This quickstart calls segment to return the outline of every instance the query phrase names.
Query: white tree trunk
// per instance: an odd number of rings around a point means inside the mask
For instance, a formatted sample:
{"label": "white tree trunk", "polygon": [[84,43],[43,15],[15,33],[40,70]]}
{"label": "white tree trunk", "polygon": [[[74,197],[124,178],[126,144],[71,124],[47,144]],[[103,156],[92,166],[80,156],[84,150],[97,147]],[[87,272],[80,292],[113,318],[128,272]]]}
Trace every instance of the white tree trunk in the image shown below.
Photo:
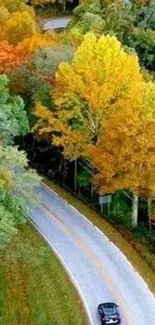
{"label": "white tree trunk", "polygon": [[133,228],[137,227],[138,223],[138,196],[135,194],[133,194],[133,198],[132,209],[132,226]]}

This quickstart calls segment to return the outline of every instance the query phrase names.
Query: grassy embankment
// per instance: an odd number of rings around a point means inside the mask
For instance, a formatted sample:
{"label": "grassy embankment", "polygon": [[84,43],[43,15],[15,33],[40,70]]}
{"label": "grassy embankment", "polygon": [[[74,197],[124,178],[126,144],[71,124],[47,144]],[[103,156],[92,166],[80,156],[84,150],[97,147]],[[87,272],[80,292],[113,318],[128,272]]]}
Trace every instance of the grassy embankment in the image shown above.
{"label": "grassy embankment", "polygon": [[33,228],[31,225],[27,224],[19,229],[19,233],[8,248],[0,256],[0,325],[74,325],[88,325],[85,313],[78,295],[75,289],[58,260],[44,241]]}
{"label": "grassy embankment", "polygon": [[[151,290],[155,293],[155,252],[151,252],[149,248],[146,244],[141,242],[136,239],[131,231],[123,228],[124,227],[117,226],[118,230],[105,219],[101,217],[98,213],[85,204],[65,190],[58,185],[47,179],[47,178],[43,177],[43,181],[52,189],[56,192],[68,202],[78,209],[82,213],[105,233],[113,243],[117,245],[130,261],[148,284]],[[149,264],[151,261],[152,267]]]}

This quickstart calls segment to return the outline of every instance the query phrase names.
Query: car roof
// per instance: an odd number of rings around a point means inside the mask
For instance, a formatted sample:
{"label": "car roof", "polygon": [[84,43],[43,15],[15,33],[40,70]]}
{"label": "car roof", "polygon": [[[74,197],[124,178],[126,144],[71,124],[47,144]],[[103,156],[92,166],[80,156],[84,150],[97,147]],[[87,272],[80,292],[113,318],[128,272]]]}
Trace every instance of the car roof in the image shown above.
{"label": "car roof", "polygon": [[108,302],[110,303],[106,302],[108,303],[103,303],[98,306],[99,313],[103,316],[104,315],[108,315],[115,314],[117,313],[116,304],[114,303]]}

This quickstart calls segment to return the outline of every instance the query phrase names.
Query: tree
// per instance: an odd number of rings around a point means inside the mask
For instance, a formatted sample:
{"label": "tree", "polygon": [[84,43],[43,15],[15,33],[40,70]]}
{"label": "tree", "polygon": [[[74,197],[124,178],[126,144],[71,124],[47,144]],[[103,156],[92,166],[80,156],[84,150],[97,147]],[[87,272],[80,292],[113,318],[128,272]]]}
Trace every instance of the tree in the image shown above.
{"label": "tree", "polygon": [[100,193],[111,193],[120,190],[130,190],[133,194],[133,203],[132,224],[133,228],[137,226],[138,218],[138,197],[147,198],[153,198],[155,194],[155,123],[155,84],[151,82],[145,84],[142,96],[139,99],[139,106],[135,107],[126,105],[120,110],[114,111],[109,117],[105,123],[103,134],[96,145],[91,144],[88,150],[92,164],[96,168],[95,183]]}
{"label": "tree", "polygon": [[37,175],[34,171],[27,170],[28,165],[25,153],[19,152],[17,148],[12,146],[5,146],[0,145],[0,249],[4,248],[11,240],[14,235],[17,234],[18,230],[17,226],[26,222],[25,216],[28,216],[29,209],[37,202],[34,192],[34,188],[39,185],[39,179]]}
{"label": "tree", "polygon": [[24,11],[20,12],[16,11],[18,12],[13,13],[10,19],[7,21],[6,26],[6,38],[10,44],[15,44],[15,45],[22,41],[23,41],[24,38],[28,37],[32,37],[37,31],[36,23],[34,18],[28,11]]}
{"label": "tree", "polygon": [[74,32],[76,31],[81,34],[85,34],[90,31],[94,32],[95,34],[99,34],[99,35],[103,33],[104,29],[104,24],[103,20],[100,15],[91,13],[87,12],[89,13],[85,13],[77,23],[72,29],[72,32]]}
{"label": "tree", "polygon": [[35,33],[33,36],[24,38],[24,39],[21,44],[22,48],[25,49],[25,52],[32,53],[33,53],[39,49],[43,48],[52,47],[52,46],[57,44],[58,42],[57,36],[56,33],[53,32],[53,34],[51,31],[50,35],[47,33],[43,34],[39,33]]}
{"label": "tree", "polygon": [[76,158],[82,155],[86,155],[88,145],[91,143],[96,143],[100,137],[103,131],[105,121],[110,112],[123,109],[124,106],[133,107],[137,107],[140,98],[143,90],[143,83],[137,58],[135,55],[126,53],[120,43],[115,37],[103,36],[98,39],[92,33],[85,36],[83,42],[75,54],[72,63],[61,63],[53,82],[53,95],[55,99],[55,107],[49,111],[38,103],[35,114],[38,118],[37,129],[39,135],[46,138],[56,145],[63,148],[65,156],[70,159]]}
{"label": "tree", "polygon": [[[74,28],[80,32],[78,33],[85,33],[89,31],[92,31],[97,34],[108,33],[114,34],[121,40],[125,40],[126,34],[131,32],[133,28],[136,16],[135,11],[136,11],[134,7],[130,1],[121,1],[117,0],[111,1],[102,1],[96,0],[95,2],[91,0],[87,0],[81,4],[74,10],[74,14],[72,20],[70,24],[70,29]],[[97,26],[97,19],[99,22],[99,26]]]}
{"label": "tree", "polygon": [[0,132],[1,136],[0,141],[0,249],[2,249],[5,245],[9,243],[12,238],[18,231],[17,226],[25,222],[25,217],[27,216],[29,209],[36,201],[34,190],[39,183],[39,178],[36,173],[28,168],[28,161],[24,152],[20,152],[16,147],[12,146],[14,136],[24,134],[29,131],[28,119],[25,111],[24,110],[24,104],[22,99],[18,96],[11,96],[8,89],[8,78],[4,75],[0,75]]}
{"label": "tree", "polygon": [[144,68],[149,70],[152,73],[154,73],[154,58],[155,28],[155,0],[149,1],[140,1],[136,0],[130,1],[121,1],[117,0],[111,1],[103,1],[102,6],[98,0],[94,1],[90,0],[85,1],[74,10],[73,17],[69,25],[69,31],[79,35],[85,34],[89,31],[93,31],[97,35],[107,34],[114,35],[120,40],[122,44],[129,47],[134,50],[138,55],[140,61]]}
{"label": "tree", "polygon": [[50,94],[51,90],[51,78],[55,73],[58,66],[62,61],[69,61],[73,58],[74,49],[70,46],[64,45],[59,46],[55,46],[46,48],[42,48],[35,52],[33,56],[27,62],[20,66],[14,71],[10,74],[11,82],[11,88],[13,92],[17,92],[24,93],[26,96],[28,93],[33,102],[34,101],[39,100],[45,105],[50,106],[52,102],[52,99]]}
{"label": "tree", "polygon": [[6,42],[0,42],[0,73],[5,73],[10,71],[15,68],[22,63],[27,59],[28,55],[24,48],[20,45],[15,46],[11,45]]}
{"label": "tree", "polygon": [[109,2],[107,6],[104,6],[102,18],[103,18],[104,28],[104,32],[106,33],[115,34],[120,41],[124,43],[125,43],[126,36],[128,35],[132,32],[136,18],[136,9],[132,6],[130,1],[112,1],[114,2]]}
{"label": "tree", "polygon": [[155,0],[151,0],[146,6],[143,6],[139,12],[139,21],[138,26],[141,28],[149,28],[155,30]]}
{"label": "tree", "polygon": [[0,0],[0,6],[5,6],[9,12],[10,13],[12,14],[13,12],[22,10],[28,8],[25,3],[25,0]]}
{"label": "tree", "polygon": [[0,5],[0,25],[3,26],[7,21],[10,17],[10,14],[8,10],[4,5]]}
{"label": "tree", "polygon": [[138,55],[140,62],[145,68],[146,69],[154,74],[155,62],[155,31],[153,31],[149,29],[145,30],[140,28],[134,28],[133,32],[126,38],[126,46],[127,44],[130,48],[134,48],[136,52]]}
{"label": "tree", "polygon": [[18,135],[22,134],[22,135],[26,134],[29,130],[29,126],[28,119],[26,113],[24,109],[24,103],[22,99],[18,96],[12,96],[9,94],[8,83],[8,79],[5,75],[1,75],[0,78],[0,136],[1,142],[6,143],[10,142],[12,138]]}

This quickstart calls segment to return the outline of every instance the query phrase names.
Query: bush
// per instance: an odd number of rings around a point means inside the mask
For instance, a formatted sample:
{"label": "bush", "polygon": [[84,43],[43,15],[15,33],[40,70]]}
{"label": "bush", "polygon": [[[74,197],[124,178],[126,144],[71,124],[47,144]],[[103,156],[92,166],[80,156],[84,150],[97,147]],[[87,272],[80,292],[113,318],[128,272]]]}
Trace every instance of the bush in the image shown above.
{"label": "bush", "polygon": [[150,230],[149,228],[142,224],[143,225],[139,225],[134,231],[135,238],[142,241],[143,242],[149,243],[149,244],[152,248],[154,253],[155,243],[155,230]]}
{"label": "bush", "polygon": [[120,224],[125,226],[128,228],[132,227],[131,226],[131,210],[129,205],[125,196],[122,192],[119,192],[115,194],[114,193],[111,204],[110,219],[113,223],[118,224]]}

